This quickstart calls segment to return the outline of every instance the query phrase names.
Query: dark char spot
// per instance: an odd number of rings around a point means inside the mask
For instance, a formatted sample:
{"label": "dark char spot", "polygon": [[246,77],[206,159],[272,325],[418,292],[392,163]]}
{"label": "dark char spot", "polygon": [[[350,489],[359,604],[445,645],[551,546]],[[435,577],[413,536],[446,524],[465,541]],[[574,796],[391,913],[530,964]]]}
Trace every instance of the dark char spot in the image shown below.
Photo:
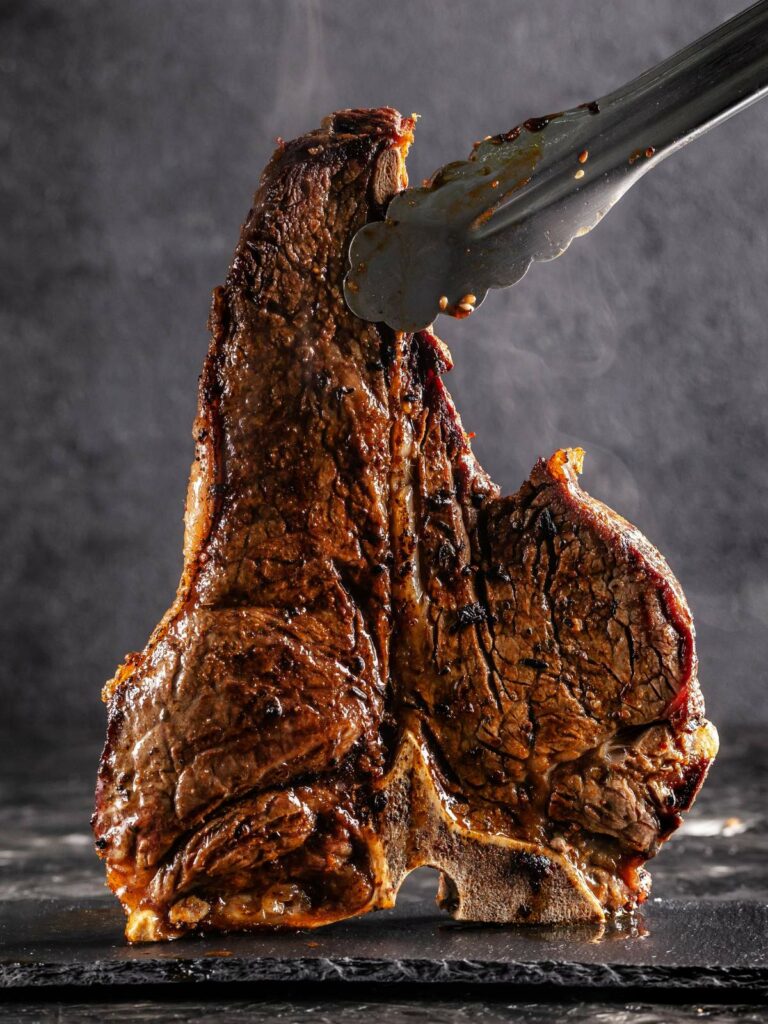
{"label": "dark char spot", "polygon": [[388,796],[386,792],[382,791],[377,791],[373,793],[371,800],[371,805],[373,810],[378,813],[384,810],[388,803]]}
{"label": "dark char spot", "polygon": [[552,539],[557,533],[557,529],[550,511],[548,508],[545,508],[539,517],[539,524],[544,534],[547,538]]}
{"label": "dark char spot", "polygon": [[441,489],[426,497],[426,502],[427,506],[434,510],[451,504],[454,497],[454,493],[446,489]]}
{"label": "dark char spot", "polygon": [[263,710],[264,717],[268,719],[276,719],[282,717],[283,713],[283,709],[281,703],[277,697],[271,697],[266,703]]}
{"label": "dark char spot", "polygon": [[481,623],[487,620],[488,616],[487,610],[480,603],[471,603],[459,609],[456,616],[456,621],[453,627],[453,633],[473,625]]}
{"label": "dark char spot", "polygon": [[548,669],[548,665],[546,662],[536,658],[521,658],[521,664],[536,670],[543,671]]}
{"label": "dark char spot", "polygon": [[443,569],[448,568],[456,557],[456,551],[452,544],[448,540],[440,542],[436,552],[436,561],[438,566]]}
{"label": "dark char spot", "polygon": [[548,857],[538,854],[533,854],[523,851],[515,853],[514,858],[520,869],[528,874],[532,891],[535,895],[540,891],[542,883],[552,872],[552,863]]}

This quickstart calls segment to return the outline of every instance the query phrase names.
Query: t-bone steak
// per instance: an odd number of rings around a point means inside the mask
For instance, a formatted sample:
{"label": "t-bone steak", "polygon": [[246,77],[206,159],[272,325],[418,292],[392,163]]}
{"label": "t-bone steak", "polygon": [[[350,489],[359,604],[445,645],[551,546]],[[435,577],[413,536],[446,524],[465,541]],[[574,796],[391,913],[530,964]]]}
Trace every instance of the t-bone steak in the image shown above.
{"label": "t-bone steak", "polygon": [[210,322],[212,338],[200,381],[194,459],[187,497],[183,573],[175,601],[141,653],[129,654],[105,690],[109,731],[99,771],[94,831],[109,883],[128,915],[126,935],[132,941],[169,939],[192,931],[317,926],[393,904],[404,876],[422,864],[439,869],[438,902],[455,917],[482,922],[595,922],[645,899],[650,881],[642,866],[682,821],[717,750],[717,732],[703,717],[691,616],[679,586],[663,558],[634,527],[580,489],[581,450],[564,450],[538,462],[517,494],[504,498],[477,462],[442,378],[452,358],[434,333],[401,334],[354,317],[341,292],[349,239],[407,184],[404,162],[414,122],[386,108],[336,112],[319,129],[278,148],[263,175],[224,285],[214,292]]}

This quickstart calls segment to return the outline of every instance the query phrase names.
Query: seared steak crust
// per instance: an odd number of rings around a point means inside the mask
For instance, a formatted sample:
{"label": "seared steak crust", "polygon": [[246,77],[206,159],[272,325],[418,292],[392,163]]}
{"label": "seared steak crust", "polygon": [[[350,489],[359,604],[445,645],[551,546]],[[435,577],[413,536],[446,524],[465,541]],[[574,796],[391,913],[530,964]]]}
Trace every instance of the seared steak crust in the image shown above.
{"label": "seared steak crust", "polygon": [[265,171],[223,288],[213,294],[210,347],[200,382],[195,454],[187,500],[184,569],[176,600],[141,654],[130,654],[106,689],[110,727],[99,773],[94,829],[110,883],[129,915],[127,934],[133,940],[173,937],[191,929],[313,926],[392,903],[403,875],[422,862],[441,868],[440,902],[458,917],[509,921],[600,919],[606,911],[632,907],[648,890],[642,863],[654,854],[692,801],[716,749],[716,734],[702,716],[691,618],[680,588],[660,555],[633,527],[579,489],[580,452],[560,452],[538,464],[517,495],[504,499],[475,460],[441,376],[452,365],[447,350],[433,334],[402,335],[356,319],[340,292],[349,240],[405,183],[404,160],[413,122],[384,109],[336,113],[319,130],[279,148]]}

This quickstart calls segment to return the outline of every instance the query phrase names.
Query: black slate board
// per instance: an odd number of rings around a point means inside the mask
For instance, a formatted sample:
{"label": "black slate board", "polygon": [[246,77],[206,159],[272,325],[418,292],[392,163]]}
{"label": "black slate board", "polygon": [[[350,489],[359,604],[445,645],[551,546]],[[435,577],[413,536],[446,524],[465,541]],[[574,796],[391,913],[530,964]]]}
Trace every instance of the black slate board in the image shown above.
{"label": "black slate board", "polygon": [[120,941],[121,913],[102,900],[75,904],[52,900],[6,906],[0,984],[7,987],[38,985],[98,985],[187,982],[281,981],[285,982],[500,983],[566,987],[695,988],[743,987],[768,993],[768,960],[765,949],[768,932],[768,906],[734,901],[722,905],[670,900],[649,907],[640,929],[599,931],[592,929],[516,929],[480,927],[450,921],[429,906],[436,879],[422,876],[411,885],[408,900],[398,909],[333,926],[321,932],[184,940],[172,944],[129,947]]}
{"label": "black slate board", "polygon": [[509,1024],[692,1024],[766,1024],[766,1008],[760,1005],[662,1002],[642,998],[627,1001],[583,999],[560,1001],[478,997],[434,987],[407,995],[397,986],[384,1001],[351,991],[351,986],[330,996],[331,985],[324,985],[323,990],[305,997],[306,985],[293,995],[263,995],[263,986],[249,998],[235,998],[220,991],[212,998],[207,998],[211,988],[191,991],[169,987],[160,999],[156,988],[151,999],[145,999],[143,989],[135,988],[131,1001],[114,1000],[114,990],[72,990],[74,997],[63,1003],[44,999],[47,989],[0,1009],[0,1020],[7,1024],[190,1024],[275,1024],[379,1024]]}
{"label": "black slate board", "polygon": [[122,912],[103,887],[103,877],[87,833],[91,780],[83,769],[61,770],[59,779],[42,782],[17,772],[0,789],[0,987],[16,989],[34,986],[66,987],[251,981],[332,983],[349,982],[499,984],[552,988],[639,989],[662,992],[672,988],[768,994],[768,829],[766,791],[768,756],[759,731],[728,744],[682,834],[671,842],[654,865],[654,895],[634,920],[601,928],[503,928],[457,923],[437,911],[433,901],[437,878],[433,872],[417,872],[404,886],[397,908],[316,931],[244,937],[227,936],[130,947],[122,941]]}

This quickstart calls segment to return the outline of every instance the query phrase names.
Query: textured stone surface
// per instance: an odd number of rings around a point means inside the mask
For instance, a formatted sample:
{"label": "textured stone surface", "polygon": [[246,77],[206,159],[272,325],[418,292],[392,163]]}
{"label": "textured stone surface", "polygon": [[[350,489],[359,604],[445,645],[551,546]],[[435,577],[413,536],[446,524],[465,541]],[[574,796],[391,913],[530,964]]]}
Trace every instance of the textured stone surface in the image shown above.
{"label": "textured stone surface", "polygon": [[[211,287],[221,282],[259,174],[278,134],[291,138],[339,106],[391,104],[423,114],[410,164],[415,182],[447,160],[463,157],[475,138],[604,93],[745,6],[747,0],[620,0],[575,6],[573,0],[383,3],[379,0],[162,0],[5,0],[0,6],[0,424],[4,441],[0,462],[0,695],[0,739],[100,737],[103,732],[98,690],[125,652],[141,646],[171,600],[180,569],[182,504],[191,457],[196,380],[207,342],[205,326]],[[509,493],[537,458],[568,443],[588,450],[584,486],[638,525],[667,557],[688,594],[697,623],[704,689],[712,719],[768,717],[762,672],[768,656],[768,459],[767,263],[768,105],[765,101],[671,158],[638,185],[594,233],[553,264],[536,267],[519,287],[493,296],[468,323],[438,323],[457,361],[449,383],[483,465]]]}
{"label": "textured stone surface", "polygon": [[201,1001],[197,999],[175,999],[171,1002],[141,1001],[127,1003],[95,1000],[91,1002],[53,1003],[34,1002],[19,1006],[0,1007],[0,1021],[21,1024],[48,1024],[132,1022],[148,1024],[196,1024],[202,1019],[222,1024],[247,1021],[253,1024],[301,1024],[306,1021],[315,1024],[354,1024],[358,1022],[386,1020],[387,1024],[466,1024],[470,1022],[528,1024],[679,1024],[695,1020],[708,1024],[758,1024],[767,1020],[765,1009],[753,1006],[630,1002],[579,1001],[564,1003],[472,999],[463,995],[438,999],[415,997],[407,1001],[359,999],[269,1000]]}
{"label": "textured stone surface", "polygon": [[[432,901],[437,881],[433,872],[418,872],[407,881],[396,909],[312,932],[213,938],[129,947],[122,941],[122,915],[115,901],[104,892],[101,868],[92,851],[87,826],[91,800],[88,758],[61,763],[56,783],[33,777],[35,768],[15,762],[4,775],[0,813],[0,984],[7,986],[81,986],[252,981],[311,982],[459,983],[545,986],[548,993],[569,988],[726,989],[768,993],[768,798],[768,752],[760,729],[724,736],[723,753],[686,824],[653,864],[654,888],[651,900],[635,919],[606,928],[497,928],[456,923],[437,911]],[[53,770],[42,762],[46,780]]]}

